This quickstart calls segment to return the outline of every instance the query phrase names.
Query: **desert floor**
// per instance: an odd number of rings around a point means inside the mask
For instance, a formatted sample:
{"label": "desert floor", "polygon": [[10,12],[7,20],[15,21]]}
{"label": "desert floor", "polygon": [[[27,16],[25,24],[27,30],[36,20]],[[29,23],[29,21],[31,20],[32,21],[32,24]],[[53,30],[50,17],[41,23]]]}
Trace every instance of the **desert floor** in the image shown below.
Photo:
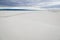
{"label": "desert floor", "polygon": [[29,12],[25,11],[27,12],[21,11],[23,12],[19,11],[0,11],[0,40],[60,40],[60,13],[49,11],[27,11]]}

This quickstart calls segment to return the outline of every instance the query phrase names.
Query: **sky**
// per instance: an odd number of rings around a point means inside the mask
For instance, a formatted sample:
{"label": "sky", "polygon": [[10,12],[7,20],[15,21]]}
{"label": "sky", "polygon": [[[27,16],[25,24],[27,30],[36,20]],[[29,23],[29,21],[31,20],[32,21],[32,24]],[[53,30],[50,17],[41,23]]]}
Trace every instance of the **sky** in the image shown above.
{"label": "sky", "polygon": [[32,6],[32,5],[41,7],[42,8],[60,8],[60,0],[0,0],[0,6]]}

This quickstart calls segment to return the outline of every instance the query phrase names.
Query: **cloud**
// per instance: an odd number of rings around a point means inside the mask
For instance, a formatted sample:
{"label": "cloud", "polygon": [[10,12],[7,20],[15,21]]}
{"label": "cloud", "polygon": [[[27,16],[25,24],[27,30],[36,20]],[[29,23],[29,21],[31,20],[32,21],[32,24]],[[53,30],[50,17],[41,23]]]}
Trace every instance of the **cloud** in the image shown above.
{"label": "cloud", "polygon": [[60,8],[60,2],[47,2],[49,3],[44,3],[40,4],[42,8]]}
{"label": "cloud", "polygon": [[0,6],[26,6],[27,4],[27,6],[31,5],[32,7],[32,5],[42,7],[48,8],[51,7],[57,7],[55,8],[60,7],[59,4],[60,6],[60,0],[0,0]]}

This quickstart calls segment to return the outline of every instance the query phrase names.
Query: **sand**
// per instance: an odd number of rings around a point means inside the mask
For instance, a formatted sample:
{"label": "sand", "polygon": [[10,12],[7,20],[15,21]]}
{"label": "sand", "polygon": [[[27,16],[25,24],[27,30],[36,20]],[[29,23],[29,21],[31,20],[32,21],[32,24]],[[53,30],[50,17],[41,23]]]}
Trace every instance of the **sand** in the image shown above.
{"label": "sand", "polygon": [[[26,12],[16,11],[0,11],[0,15],[1,13],[0,18],[0,40],[60,40],[60,13],[49,11],[36,11],[32,12],[32,11],[27,12],[26,10]],[[10,15],[10,13],[11,13],[11,14]]]}

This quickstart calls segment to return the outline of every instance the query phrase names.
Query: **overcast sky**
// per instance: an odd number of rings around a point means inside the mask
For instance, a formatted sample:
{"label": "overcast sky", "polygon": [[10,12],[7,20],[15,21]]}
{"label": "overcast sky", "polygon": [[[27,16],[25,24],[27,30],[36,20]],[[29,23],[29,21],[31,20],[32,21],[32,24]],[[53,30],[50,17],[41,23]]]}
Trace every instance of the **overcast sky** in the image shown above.
{"label": "overcast sky", "polygon": [[[60,7],[60,0],[0,0],[0,6],[21,6],[32,5],[36,5],[47,8],[55,8],[53,7],[58,8]],[[47,4],[47,2],[48,2],[48,3]],[[49,2],[50,2],[50,3],[49,4]],[[51,4],[51,2],[52,2],[52,3]],[[53,4],[53,5],[52,6],[52,4]]]}

